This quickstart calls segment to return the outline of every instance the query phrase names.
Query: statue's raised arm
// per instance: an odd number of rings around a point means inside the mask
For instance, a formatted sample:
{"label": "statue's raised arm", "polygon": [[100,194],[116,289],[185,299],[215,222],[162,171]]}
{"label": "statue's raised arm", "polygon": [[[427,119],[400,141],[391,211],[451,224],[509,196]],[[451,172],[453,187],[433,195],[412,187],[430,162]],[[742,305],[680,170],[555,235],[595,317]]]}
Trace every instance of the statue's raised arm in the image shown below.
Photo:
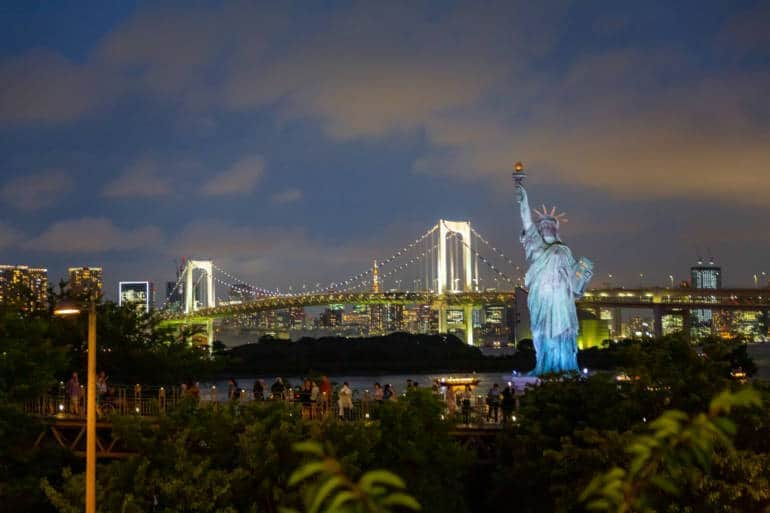
{"label": "statue's raised arm", "polygon": [[516,187],[516,195],[520,208],[520,212],[524,231],[527,231],[533,224],[531,211],[529,206],[527,192],[521,184],[517,184]]}

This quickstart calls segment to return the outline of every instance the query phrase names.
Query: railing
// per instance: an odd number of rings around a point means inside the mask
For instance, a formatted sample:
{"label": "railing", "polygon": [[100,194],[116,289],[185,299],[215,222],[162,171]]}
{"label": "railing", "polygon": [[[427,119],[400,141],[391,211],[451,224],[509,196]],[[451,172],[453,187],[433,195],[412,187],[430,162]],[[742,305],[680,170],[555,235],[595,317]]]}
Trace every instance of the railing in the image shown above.
{"label": "railing", "polygon": [[[368,394],[353,400],[352,408],[341,408],[337,400],[321,398],[317,401],[302,400],[297,396],[262,399],[256,398],[245,390],[240,390],[233,399],[220,399],[216,386],[200,390],[198,397],[200,407],[218,407],[233,400],[239,404],[264,402],[269,403],[284,402],[293,413],[309,419],[316,419],[332,417],[352,421],[363,421],[376,419],[381,402],[373,400]],[[112,415],[135,416],[154,418],[164,415],[175,407],[189,394],[178,387],[146,387],[137,386],[111,386],[106,394],[97,395],[97,416],[99,420],[107,420]],[[29,414],[42,417],[60,419],[86,419],[86,386],[81,386],[77,396],[70,397],[61,386],[58,391],[24,403],[24,411]],[[441,419],[454,420],[459,424],[487,425],[494,424],[494,415],[489,412],[484,396],[478,395],[473,398],[471,406],[466,413],[459,402],[454,408],[447,407]],[[497,423],[515,420],[515,415],[503,420],[503,411],[499,409]]]}

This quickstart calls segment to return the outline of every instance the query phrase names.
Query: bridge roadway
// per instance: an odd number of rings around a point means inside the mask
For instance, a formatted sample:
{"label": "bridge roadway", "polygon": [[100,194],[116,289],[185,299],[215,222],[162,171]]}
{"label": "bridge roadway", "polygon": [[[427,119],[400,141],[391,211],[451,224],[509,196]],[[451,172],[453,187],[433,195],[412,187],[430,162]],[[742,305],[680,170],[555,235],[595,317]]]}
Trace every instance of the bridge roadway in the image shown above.
{"label": "bridge roadway", "polygon": [[[266,297],[243,303],[222,305],[209,308],[202,308],[190,313],[176,312],[162,312],[162,318],[167,322],[197,322],[264,311],[300,307],[320,306],[332,304],[429,304],[436,309],[450,307],[478,307],[490,304],[512,304],[515,300],[516,291],[463,292],[440,294],[429,292],[399,292],[333,292],[314,294],[275,296]],[[630,289],[590,289],[577,303],[578,308],[584,309],[603,308],[660,308],[664,310],[697,309],[765,311],[770,308],[770,289],[726,289],[648,288]]]}
{"label": "bridge roadway", "polygon": [[441,294],[429,292],[335,292],[300,295],[270,296],[243,303],[222,305],[209,308],[200,308],[191,313],[167,312],[161,315],[166,322],[198,322],[216,318],[222,318],[254,313],[263,311],[334,304],[429,304],[436,309],[457,306],[468,307],[478,307],[489,304],[510,304],[514,302],[515,292],[464,292]]}

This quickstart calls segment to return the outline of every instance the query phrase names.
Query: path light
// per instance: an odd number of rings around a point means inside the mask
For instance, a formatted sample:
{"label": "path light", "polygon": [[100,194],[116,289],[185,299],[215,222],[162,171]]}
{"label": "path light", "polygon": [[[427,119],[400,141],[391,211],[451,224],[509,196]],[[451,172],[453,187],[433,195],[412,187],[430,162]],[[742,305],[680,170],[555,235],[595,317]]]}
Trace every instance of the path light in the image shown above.
{"label": "path light", "polygon": [[[87,381],[88,385],[87,392],[86,441],[86,472],[85,513],[96,513],[96,495],[95,491],[96,481],[95,477],[96,465],[96,298],[92,293],[87,301],[88,309],[88,348]],[[53,312],[55,316],[72,316],[79,315],[83,310],[82,304],[66,299],[56,303]]]}

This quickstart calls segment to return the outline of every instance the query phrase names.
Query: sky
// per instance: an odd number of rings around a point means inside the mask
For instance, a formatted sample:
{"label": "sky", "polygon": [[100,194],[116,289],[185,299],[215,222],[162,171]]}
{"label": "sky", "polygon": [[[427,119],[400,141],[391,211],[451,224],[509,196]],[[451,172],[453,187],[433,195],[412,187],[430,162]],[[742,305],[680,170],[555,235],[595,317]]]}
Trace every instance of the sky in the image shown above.
{"label": "sky", "polygon": [[394,252],[441,219],[465,220],[518,263],[524,256],[517,238],[521,229],[510,176],[514,161],[525,161],[532,205],[555,205],[569,215],[561,236],[574,252],[594,260],[597,286],[613,275],[613,284],[667,284],[670,275],[683,280],[698,257],[714,256],[729,286],[753,286],[752,274],[770,271],[770,29],[770,1],[570,1],[393,1],[202,2],[4,1],[0,11],[0,263],[45,266],[54,282],[72,265],[103,266],[108,297],[120,280],[172,281],[179,258],[210,258],[235,276],[269,288],[339,280]]}

